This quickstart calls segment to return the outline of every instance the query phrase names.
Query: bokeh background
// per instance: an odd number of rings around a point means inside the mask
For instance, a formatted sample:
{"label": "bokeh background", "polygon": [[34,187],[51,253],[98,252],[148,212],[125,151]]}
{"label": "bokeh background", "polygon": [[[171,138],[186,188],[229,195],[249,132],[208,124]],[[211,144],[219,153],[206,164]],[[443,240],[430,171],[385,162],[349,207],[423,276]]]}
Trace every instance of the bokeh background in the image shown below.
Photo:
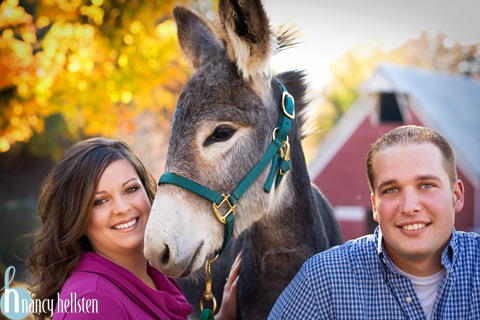
{"label": "bokeh background", "polygon": [[[47,172],[73,142],[94,136],[103,136],[125,140],[131,145],[157,178],[161,175],[165,159],[171,117],[179,94],[192,72],[180,51],[176,38],[176,27],[172,17],[173,5],[183,4],[208,17],[216,7],[215,1],[127,0],[5,0],[0,3],[0,273],[2,286],[4,268],[13,265],[17,268],[16,280],[22,281],[25,268],[22,260],[28,252],[29,238],[19,236],[30,233],[38,226],[36,203],[40,185]],[[305,69],[310,72],[312,108],[311,117],[315,128],[304,144],[307,160],[311,159],[324,137],[359,96],[358,87],[380,63],[389,62],[480,79],[480,39],[459,36],[476,34],[480,32],[474,1],[458,1],[451,9],[451,2],[442,1],[428,2],[431,8],[417,1],[405,1],[406,12],[399,10],[399,1],[337,1],[299,1],[295,3],[277,0],[264,1],[273,24],[294,23],[303,34],[296,48],[291,49],[291,55],[282,52],[274,60],[273,71],[282,71],[292,68]],[[427,21],[415,28],[411,27],[415,21]],[[363,36],[356,36],[356,30],[364,30]],[[409,33],[390,31],[408,29]]]}

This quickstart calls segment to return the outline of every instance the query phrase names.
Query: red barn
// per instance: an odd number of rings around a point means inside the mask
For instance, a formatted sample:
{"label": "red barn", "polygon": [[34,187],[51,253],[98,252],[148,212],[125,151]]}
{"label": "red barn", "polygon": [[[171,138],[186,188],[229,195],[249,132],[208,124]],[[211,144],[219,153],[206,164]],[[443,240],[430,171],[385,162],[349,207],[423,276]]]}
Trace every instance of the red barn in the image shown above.
{"label": "red barn", "polygon": [[462,212],[457,214],[455,226],[457,230],[480,232],[480,82],[468,77],[436,73],[418,69],[389,65],[381,65],[367,81],[360,86],[361,95],[320,144],[318,153],[308,166],[311,179],[322,191],[335,209],[336,216],[340,223],[345,241],[373,232],[376,225],[372,218],[370,195],[366,174],[366,155],[371,145],[383,134],[400,125],[413,124],[429,127],[445,136],[456,152],[458,174],[465,186],[465,203]]}

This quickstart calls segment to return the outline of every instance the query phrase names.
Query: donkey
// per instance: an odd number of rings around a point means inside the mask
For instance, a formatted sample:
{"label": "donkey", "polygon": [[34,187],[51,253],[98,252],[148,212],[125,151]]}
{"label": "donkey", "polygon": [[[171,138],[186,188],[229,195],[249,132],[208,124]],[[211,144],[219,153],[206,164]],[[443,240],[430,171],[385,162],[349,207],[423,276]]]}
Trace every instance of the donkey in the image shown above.
{"label": "donkey", "polygon": [[[269,174],[270,164],[265,168],[237,202],[233,238],[217,260],[212,265],[213,291],[220,302],[227,275],[237,253],[242,251],[242,262],[238,286],[239,319],[265,319],[277,298],[306,260],[316,253],[343,242],[340,230],[330,205],[318,189],[310,183],[301,143],[304,120],[303,111],[307,104],[305,97],[306,88],[304,72],[292,71],[273,76],[270,70],[269,61],[276,51],[291,45],[294,38],[291,31],[286,30],[278,34],[273,31],[260,0],[220,0],[217,18],[211,23],[183,7],[175,7],[174,12],[181,49],[196,70],[180,95],[173,118],[165,169],[165,173],[185,177],[220,193],[230,194],[250,170],[262,157],[269,145],[275,138],[277,122],[282,112],[282,83],[295,99],[296,118],[292,120],[288,141],[290,148],[291,169],[270,192],[264,192],[264,184]],[[160,184],[152,208],[145,234],[145,256],[152,265],[169,277],[187,277],[179,281],[189,302],[197,306],[203,291],[202,266],[222,245],[225,229],[212,212],[212,203],[190,191],[173,184]]]}

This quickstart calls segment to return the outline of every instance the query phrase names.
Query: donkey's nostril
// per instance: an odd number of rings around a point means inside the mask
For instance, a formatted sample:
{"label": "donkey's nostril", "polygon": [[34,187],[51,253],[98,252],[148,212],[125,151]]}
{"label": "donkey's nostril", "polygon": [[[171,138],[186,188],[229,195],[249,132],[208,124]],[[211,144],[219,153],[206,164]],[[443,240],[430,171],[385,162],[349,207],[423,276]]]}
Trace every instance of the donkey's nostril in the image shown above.
{"label": "donkey's nostril", "polygon": [[165,250],[163,255],[161,259],[162,260],[162,264],[168,264],[170,257],[170,251],[168,245],[165,245]]}

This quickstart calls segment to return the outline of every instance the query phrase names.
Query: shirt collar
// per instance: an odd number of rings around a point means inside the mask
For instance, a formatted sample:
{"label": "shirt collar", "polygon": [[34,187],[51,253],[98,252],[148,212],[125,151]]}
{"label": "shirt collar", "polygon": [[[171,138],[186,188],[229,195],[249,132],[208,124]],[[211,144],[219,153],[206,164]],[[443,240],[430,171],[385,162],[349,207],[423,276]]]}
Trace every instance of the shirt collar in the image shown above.
{"label": "shirt collar", "polygon": [[[455,228],[453,228],[450,241],[444,250],[442,254],[441,263],[446,269],[449,273],[457,255],[459,249],[458,238]],[[381,263],[385,266],[392,270],[391,264],[392,264],[385,249],[383,245],[383,238],[381,230],[379,226],[375,229],[374,236],[374,241],[376,248],[378,257]]]}
{"label": "shirt collar", "polygon": [[441,261],[443,266],[446,268],[447,272],[451,272],[450,271],[455,261],[457,256],[460,249],[458,236],[456,231],[453,227],[451,238],[447,246],[443,251]]}
{"label": "shirt collar", "polygon": [[376,248],[379,261],[381,263],[382,267],[387,268],[391,271],[395,273],[393,266],[393,264],[388,256],[388,255],[383,245],[383,238],[381,230],[379,226],[375,229],[374,236],[374,241]]}
{"label": "shirt collar", "polygon": [[374,241],[377,251],[377,253],[381,259],[382,257],[383,259],[384,253],[383,254],[384,249],[382,243],[383,236],[379,226],[375,229],[374,236]]}

